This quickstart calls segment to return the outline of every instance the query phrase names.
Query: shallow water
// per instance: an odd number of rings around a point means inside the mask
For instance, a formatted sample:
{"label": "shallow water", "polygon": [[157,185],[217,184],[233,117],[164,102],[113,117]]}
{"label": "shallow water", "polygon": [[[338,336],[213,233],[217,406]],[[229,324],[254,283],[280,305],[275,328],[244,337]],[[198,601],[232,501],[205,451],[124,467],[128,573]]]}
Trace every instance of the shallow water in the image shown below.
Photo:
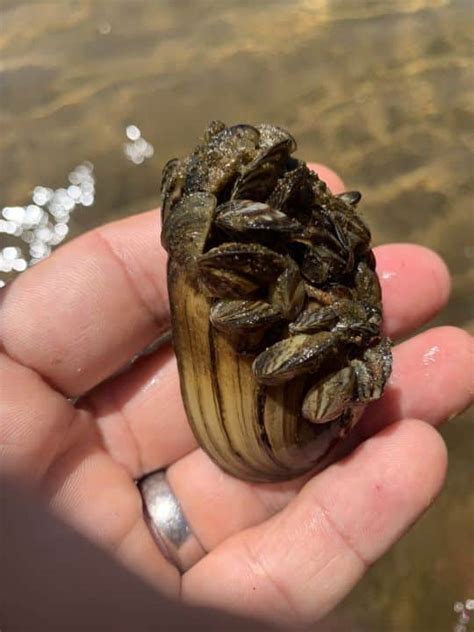
{"label": "shallow water", "polygon": [[[363,208],[378,244],[390,241],[414,241],[434,248],[446,259],[454,277],[451,301],[436,323],[450,323],[474,330],[472,295],[474,251],[473,190],[473,91],[472,47],[473,3],[469,0],[252,0],[116,0],[48,1],[4,0],[0,5],[2,24],[0,31],[1,69],[0,206],[29,204],[34,186],[63,187],[69,172],[86,159],[95,164],[95,205],[76,207],[69,223],[73,236],[104,221],[157,206],[160,169],[168,158],[185,153],[210,119],[220,118],[229,123],[270,121],[289,128],[299,141],[300,157],[326,163],[343,175],[348,187],[364,192]],[[473,431],[467,413],[443,432],[450,448],[449,480],[440,501],[364,581],[327,622],[329,629],[368,630],[452,630],[456,622],[453,603],[474,596],[474,573],[472,569],[472,518],[474,514]],[[125,127],[136,123],[155,151],[138,166],[124,155]],[[14,242],[0,234],[0,247]]]}

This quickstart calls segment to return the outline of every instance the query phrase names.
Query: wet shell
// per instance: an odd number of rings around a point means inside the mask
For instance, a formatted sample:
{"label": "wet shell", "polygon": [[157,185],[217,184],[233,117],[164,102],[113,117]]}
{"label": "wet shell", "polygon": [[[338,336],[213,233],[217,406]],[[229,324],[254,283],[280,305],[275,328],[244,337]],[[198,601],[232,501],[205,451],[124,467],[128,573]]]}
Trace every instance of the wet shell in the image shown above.
{"label": "wet shell", "polygon": [[357,422],[366,403],[380,397],[391,370],[390,341],[381,334],[381,294],[370,246],[370,232],[356,209],[361,197],[357,190],[334,195],[303,162],[292,157],[297,143],[287,131],[269,124],[226,126],[219,121],[211,123],[197,147],[187,158],[168,161],[162,177],[163,211],[162,243],[168,252],[168,285],[173,331],[173,342],[178,362],[181,390],[189,421],[198,442],[222,469],[235,476],[252,481],[287,480],[311,469],[317,470],[330,463],[336,447]]}

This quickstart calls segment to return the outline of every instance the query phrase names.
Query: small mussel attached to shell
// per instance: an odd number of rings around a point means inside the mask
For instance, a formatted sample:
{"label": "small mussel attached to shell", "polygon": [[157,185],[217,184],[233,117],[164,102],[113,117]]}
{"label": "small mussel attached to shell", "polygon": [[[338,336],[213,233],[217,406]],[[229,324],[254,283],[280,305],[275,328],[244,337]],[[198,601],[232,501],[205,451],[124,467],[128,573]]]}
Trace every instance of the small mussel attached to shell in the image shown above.
{"label": "small mussel attached to shell", "polygon": [[380,287],[370,246],[370,232],[356,210],[361,194],[351,191],[333,196],[323,181],[300,160],[291,157],[297,143],[287,131],[269,124],[228,126],[215,121],[207,129],[201,142],[187,158],[167,162],[162,177],[162,242],[168,253],[168,285],[174,341],[184,402],[192,429],[200,445],[225,472],[250,481],[286,480],[329,463],[335,447],[358,421],[365,404],[380,397],[391,370],[390,342],[381,332],[382,311]]}

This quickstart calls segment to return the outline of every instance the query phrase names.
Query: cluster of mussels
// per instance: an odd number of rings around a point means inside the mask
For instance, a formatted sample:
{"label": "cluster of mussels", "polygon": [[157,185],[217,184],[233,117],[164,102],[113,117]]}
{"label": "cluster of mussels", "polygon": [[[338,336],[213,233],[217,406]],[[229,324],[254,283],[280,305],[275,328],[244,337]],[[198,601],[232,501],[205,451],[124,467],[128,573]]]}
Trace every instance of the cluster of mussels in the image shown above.
{"label": "cluster of mussels", "polygon": [[283,129],[267,124],[258,126],[242,125],[227,127],[222,122],[213,122],[208,128],[201,143],[186,159],[169,161],[163,173],[163,243],[171,258],[185,266],[192,283],[211,300],[210,317],[213,327],[227,335],[239,353],[255,355],[252,366],[256,381],[264,385],[281,384],[308,373],[315,377],[302,402],[302,416],[314,423],[325,423],[350,412],[351,407],[379,398],[391,369],[390,343],[381,333],[381,294],[370,244],[370,232],[355,209],[361,194],[352,191],[333,196],[323,181],[301,161],[290,157],[297,147],[294,138]]}

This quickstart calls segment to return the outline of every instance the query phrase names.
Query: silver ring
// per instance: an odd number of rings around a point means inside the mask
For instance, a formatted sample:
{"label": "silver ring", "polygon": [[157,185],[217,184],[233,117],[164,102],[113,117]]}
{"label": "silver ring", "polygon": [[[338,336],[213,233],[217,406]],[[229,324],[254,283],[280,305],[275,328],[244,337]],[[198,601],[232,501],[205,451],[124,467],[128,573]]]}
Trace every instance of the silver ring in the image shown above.
{"label": "silver ring", "polygon": [[144,514],[151,532],[162,553],[183,573],[199,561],[207,553],[204,549],[190,528],[179,503],[167,482],[165,471],[161,470],[146,476],[137,483],[143,500]]}

